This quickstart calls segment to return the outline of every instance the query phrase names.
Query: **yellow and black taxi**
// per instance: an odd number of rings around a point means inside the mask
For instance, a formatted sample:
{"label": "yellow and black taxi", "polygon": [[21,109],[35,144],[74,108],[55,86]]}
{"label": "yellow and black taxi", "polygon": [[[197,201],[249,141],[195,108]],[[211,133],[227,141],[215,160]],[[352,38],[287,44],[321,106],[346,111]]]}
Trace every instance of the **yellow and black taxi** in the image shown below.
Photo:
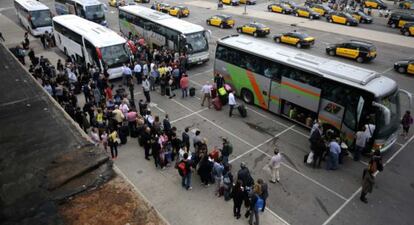
{"label": "yellow and black taxi", "polygon": [[239,0],[221,0],[222,3],[228,5],[236,6],[240,4]]}
{"label": "yellow and black taxi", "polygon": [[358,10],[349,10],[348,13],[360,23],[362,23],[369,24],[373,22],[373,18],[362,11]]}
{"label": "yellow and black taxi", "polygon": [[312,4],[310,7],[312,10],[320,14],[321,16],[325,16],[335,11],[327,5],[323,4]]}
{"label": "yellow and black taxi", "polygon": [[171,6],[169,10],[169,14],[172,16],[176,16],[180,18],[181,17],[188,17],[190,15],[190,11],[187,7],[183,6]]}
{"label": "yellow and black taxi", "polygon": [[290,14],[294,11],[293,10],[288,4],[284,3],[276,3],[268,5],[268,11],[273,12],[275,12],[285,14]]}
{"label": "yellow and black taxi", "polygon": [[348,26],[356,26],[358,25],[358,21],[348,13],[339,11],[335,11],[327,16],[326,18],[328,22],[333,23],[344,24]]}
{"label": "yellow and black taxi", "polygon": [[150,0],[134,0],[135,2],[140,3],[150,3]]}
{"label": "yellow and black taxi", "polygon": [[364,3],[364,7],[368,8],[377,9],[383,9],[383,10],[387,9],[387,5],[381,0],[365,0]]}
{"label": "yellow and black taxi", "polygon": [[240,5],[241,4],[254,5],[256,4],[256,0],[239,0]]}
{"label": "yellow and black taxi", "polygon": [[331,45],[326,48],[326,53],[331,56],[335,56],[335,55],[353,59],[360,63],[367,62],[372,60],[377,57],[376,48],[372,43],[363,41],[356,40],[352,40],[347,42]]}
{"label": "yellow and black taxi", "polygon": [[109,0],[108,3],[110,6],[115,7],[124,6],[125,4],[125,0]]}
{"label": "yellow and black taxi", "polygon": [[398,27],[399,28],[403,27],[405,23],[412,22],[414,22],[414,14],[407,13],[401,12],[394,12],[396,13],[392,13],[388,21],[388,25],[394,28]]}
{"label": "yellow and black taxi", "polygon": [[414,22],[409,22],[411,23],[405,23],[403,27],[400,29],[402,30],[400,30],[403,35],[408,36],[414,36]]}
{"label": "yellow and black taxi", "polygon": [[404,60],[398,61],[394,63],[394,69],[400,73],[414,74],[414,60],[412,59],[410,60]]}
{"label": "yellow and black taxi", "polygon": [[227,15],[216,15],[211,17],[206,21],[208,25],[217,26],[221,28],[227,28],[225,27],[232,28],[235,24],[235,22],[233,18]]}
{"label": "yellow and black taxi", "polygon": [[280,4],[281,3],[288,5],[291,9],[292,7],[292,10],[300,6],[299,5],[299,4],[293,1],[289,0],[280,0]]}
{"label": "yellow and black taxi", "polygon": [[156,3],[152,5],[151,8],[164,13],[169,13],[169,11],[171,7],[169,4],[165,3]]}
{"label": "yellow and black taxi", "polygon": [[300,32],[294,31],[292,32],[288,32],[281,34],[273,36],[273,40],[277,43],[284,43],[292,45],[294,45],[298,48],[307,47],[313,46],[315,42],[315,38],[308,35],[308,34]]}
{"label": "yellow and black taxi", "polygon": [[414,2],[411,0],[404,0],[406,1],[401,1],[399,4],[399,8],[404,9],[413,9],[414,5]]}
{"label": "yellow and black taxi", "polygon": [[295,16],[300,17],[305,17],[311,19],[318,19],[320,18],[320,14],[314,11],[308,7],[303,6],[299,6],[295,8],[294,7],[293,13]]}
{"label": "yellow and black taxi", "polygon": [[250,34],[256,37],[263,36],[270,34],[270,28],[266,26],[263,24],[255,22],[252,22],[239,27],[237,27],[237,32],[240,33]]}

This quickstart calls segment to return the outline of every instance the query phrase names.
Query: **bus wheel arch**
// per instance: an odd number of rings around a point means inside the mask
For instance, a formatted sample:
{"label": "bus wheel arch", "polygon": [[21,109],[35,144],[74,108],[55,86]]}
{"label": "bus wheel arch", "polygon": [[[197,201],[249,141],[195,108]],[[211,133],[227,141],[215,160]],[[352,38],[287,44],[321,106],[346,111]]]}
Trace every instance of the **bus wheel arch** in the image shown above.
{"label": "bus wheel arch", "polygon": [[250,105],[254,104],[254,97],[253,93],[249,90],[245,88],[242,88],[241,90],[241,94],[240,94],[242,99],[246,104],[250,104]]}

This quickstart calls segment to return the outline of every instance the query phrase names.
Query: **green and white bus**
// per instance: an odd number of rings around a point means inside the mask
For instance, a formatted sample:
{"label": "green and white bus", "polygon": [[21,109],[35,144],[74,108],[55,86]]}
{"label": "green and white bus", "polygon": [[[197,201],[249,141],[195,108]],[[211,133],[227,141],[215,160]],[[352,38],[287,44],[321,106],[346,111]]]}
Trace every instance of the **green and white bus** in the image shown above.
{"label": "green and white bus", "polygon": [[129,6],[119,7],[119,23],[121,32],[126,36],[130,34],[141,36],[151,48],[164,46],[179,52],[186,52],[188,56],[188,64],[200,64],[209,60],[209,51],[208,38],[209,32],[199,25],[194,24],[148,8],[136,5],[131,5]]}
{"label": "green and white bus", "polygon": [[221,38],[217,44],[214,69],[214,73],[223,75],[225,80],[247,104],[253,104],[294,121],[308,127],[312,127],[312,121],[319,119],[325,128],[334,129],[349,145],[353,144],[355,131],[368,124],[374,129],[372,136],[374,140],[373,149],[387,150],[396,141],[400,122],[400,103],[399,96],[400,92],[407,94],[411,104],[411,95],[407,92],[398,88],[397,83],[393,80],[381,75],[376,72],[336,61],[323,58],[251,38],[234,35]]}

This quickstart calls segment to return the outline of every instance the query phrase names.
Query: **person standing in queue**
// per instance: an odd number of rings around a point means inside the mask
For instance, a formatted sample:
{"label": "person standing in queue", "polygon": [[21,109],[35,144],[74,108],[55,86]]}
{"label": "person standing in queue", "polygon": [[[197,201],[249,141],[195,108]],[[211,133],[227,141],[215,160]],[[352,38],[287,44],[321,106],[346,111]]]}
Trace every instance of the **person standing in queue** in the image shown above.
{"label": "person standing in queue", "polygon": [[234,94],[232,90],[230,90],[228,96],[228,103],[230,108],[229,113],[229,117],[232,117],[232,113],[236,105],[236,102]]}

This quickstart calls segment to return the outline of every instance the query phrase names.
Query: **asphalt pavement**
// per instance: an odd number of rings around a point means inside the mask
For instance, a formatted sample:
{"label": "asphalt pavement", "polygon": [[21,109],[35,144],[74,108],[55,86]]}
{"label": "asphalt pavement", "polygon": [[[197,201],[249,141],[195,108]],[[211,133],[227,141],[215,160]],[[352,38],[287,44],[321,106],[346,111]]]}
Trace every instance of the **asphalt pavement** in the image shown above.
{"label": "asphalt pavement", "polygon": [[[387,163],[384,172],[378,174],[373,194],[368,196],[369,204],[364,204],[358,200],[362,169],[366,167],[366,159],[356,163],[347,157],[338,171],[329,171],[322,169],[313,169],[303,164],[303,156],[310,151],[308,145],[307,135],[309,131],[280,117],[252,106],[248,106],[248,118],[237,117],[228,118],[226,106],[220,112],[200,106],[200,91],[195,98],[182,99],[177,97],[171,100],[154,92],[150,96],[156,104],[151,105],[154,114],[162,117],[167,112],[180,134],[185,127],[201,130],[201,136],[207,138],[209,147],[220,146],[220,137],[225,136],[233,143],[234,152],[230,159],[233,166],[233,173],[237,172],[240,162],[245,162],[255,178],[269,179],[263,168],[270,158],[275,145],[279,147],[284,157],[281,173],[281,183],[269,185],[268,209],[262,216],[262,224],[379,224],[412,224],[414,217],[411,212],[414,208],[414,178],[410,173],[414,168],[410,160],[413,156],[412,138],[408,140],[399,138],[396,144],[383,156]],[[206,224],[247,224],[246,219],[236,220],[232,217],[232,204],[214,196],[214,187],[201,187],[197,174],[193,175],[193,191],[186,191],[180,188],[180,179],[176,170],[172,168],[161,170],[155,169],[153,163],[143,159],[143,151],[137,144],[136,140],[129,140],[125,146],[121,146],[119,156],[115,164],[126,177],[137,187],[171,224],[181,225]],[[393,62],[403,58],[414,58],[414,48],[373,41],[377,48],[378,56],[372,63],[360,64],[351,60],[336,58],[337,60],[377,71],[397,81],[400,87],[414,93],[413,77],[396,73],[392,70]],[[236,33],[235,29],[222,29],[206,25],[206,18],[219,13],[215,8],[200,7],[188,4],[192,15],[184,19],[201,25],[212,31],[212,38],[210,42],[211,60],[200,66],[192,68],[189,72],[191,85],[199,90],[201,84],[212,80],[212,75],[215,41],[219,38]],[[237,26],[255,20],[270,26],[272,34],[297,29],[308,33],[316,38],[316,45],[302,51],[328,58],[325,52],[326,45],[355,38],[350,36],[326,32],[316,29],[296,27],[286,23],[234,14]],[[0,2],[1,14],[10,19],[9,26],[14,28],[18,26],[10,0]],[[110,28],[118,32],[117,8],[109,7],[107,17]],[[381,25],[379,17],[378,24],[364,25],[378,32],[397,34],[395,30]],[[57,51],[44,53],[51,57],[62,57],[61,53]],[[143,98],[140,87],[136,87],[136,99]],[[267,1],[259,1],[255,7],[267,6]],[[167,2],[184,4],[192,2],[175,0]],[[404,110],[408,103],[402,98]],[[7,32],[1,26],[1,30],[7,38]],[[271,37],[261,39],[272,42]],[[52,1],[44,1],[51,6]]]}

